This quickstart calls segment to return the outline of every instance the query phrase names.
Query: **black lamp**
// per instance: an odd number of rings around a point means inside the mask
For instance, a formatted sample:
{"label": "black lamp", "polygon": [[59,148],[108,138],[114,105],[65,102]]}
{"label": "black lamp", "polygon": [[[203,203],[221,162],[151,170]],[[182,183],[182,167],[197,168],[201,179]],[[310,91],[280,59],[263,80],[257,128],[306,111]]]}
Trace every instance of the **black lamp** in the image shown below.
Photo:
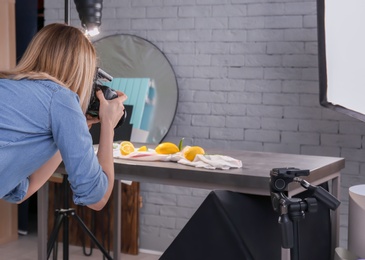
{"label": "black lamp", "polygon": [[[75,5],[78,12],[82,27],[86,30],[86,34],[93,36],[99,34],[99,27],[101,24],[102,12],[103,4],[103,0],[74,0]],[[69,16],[70,12],[70,5],[69,0],[65,0],[65,23],[70,25],[70,20]]]}
{"label": "black lamp", "polygon": [[101,24],[102,11],[103,5],[103,0],[74,0],[76,7],[77,11],[78,11],[82,26],[85,28],[87,35],[88,33],[91,37],[92,36],[99,34],[99,29],[98,29]]}

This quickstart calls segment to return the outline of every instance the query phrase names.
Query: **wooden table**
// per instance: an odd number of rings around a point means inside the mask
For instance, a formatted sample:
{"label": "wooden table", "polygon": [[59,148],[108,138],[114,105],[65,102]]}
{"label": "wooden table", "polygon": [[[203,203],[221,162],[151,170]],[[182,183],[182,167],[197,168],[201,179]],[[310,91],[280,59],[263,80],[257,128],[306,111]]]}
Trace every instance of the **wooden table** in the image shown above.
{"label": "wooden table", "polygon": [[[302,178],[314,185],[318,185],[330,181],[330,192],[339,199],[340,175],[340,170],[344,168],[345,161],[344,158],[273,153],[244,151],[212,150],[206,150],[210,154],[221,154],[233,157],[242,161],[243,167],[239,169],[221,170],[210,170],[188,166],[172,162],[156,162],[136,161],[120,159],[115,159],[115,177],[114,194],[115,198],[114,213],[115,214],[114,223],[115,231],[113,235],[113,259],[120,259],[121,246],[121,180],[128,180],[132,181],[198,188],[213,190],[226,190],[239,192],[249,194],[270,196],[269,182],[271,169],[276,168],[293,167],[305,170],[310,170],[310,175]],[[47,197],[48,195],[46,186],[38,191],[38,259],[46,259],[47,243]],[[339,210],[337,209],[332,215],[332,241],[333,249],[338,246],[339,240]],[[288,195],[293,196],[305,190],[299,184],[291,183],[288,188]],[[282,259],[288,259],[289,253],[284,251]],[[56,172],[65,173],[64,168],[60,167]]]}

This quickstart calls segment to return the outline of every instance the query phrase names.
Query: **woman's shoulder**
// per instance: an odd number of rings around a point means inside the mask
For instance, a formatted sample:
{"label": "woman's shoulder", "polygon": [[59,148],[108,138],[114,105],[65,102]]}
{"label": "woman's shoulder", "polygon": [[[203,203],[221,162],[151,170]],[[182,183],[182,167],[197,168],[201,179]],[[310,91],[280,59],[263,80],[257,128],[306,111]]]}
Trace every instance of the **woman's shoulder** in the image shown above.
{"label": "woman's shoulder", "polygon": [[[69,99],[74,100],[78,103],[78,95],[74,92],[67,88],[51,80],[45,79],[24,79],[18,80],[4,79],[0,79],[0,85],[7,89],[11,89],[16,92],[23,97],[28,99],[37,97],[43,99],[44,101],[48,99],[51,100],[58,99],[62,100]],[[12,93],[11,92],[4,92],[6,93]]]}
{"label": "woman's shoulder", "polygon": [[53,96],[57,96],[62,98],[65,97],[75,98],[78,99],[78,95],[76,93],[69,89],[51,80],[38,80],[38,84],[42,85],[54,94],[57,94]]}
{"label": "woman's shoulder", "polygon": [[69,89],[51,80],[43,79],[41,80],[36,80],[38,83],[46,87],[55,92],[59,92],[59,91],[71,94],[77,94],[75,93]]}
{"label": "woman's shoulder", "polygon": [[38,87],[42,88],[47,89],[53,92],[60,92],[58,91],[69,93],[75,93],[60,84],[49,79],[32,79],[25,78],[21,79],[0,79],[0,83],[3,82],[3,84],[22,87],[27,86],[32,88],[35,89]]}

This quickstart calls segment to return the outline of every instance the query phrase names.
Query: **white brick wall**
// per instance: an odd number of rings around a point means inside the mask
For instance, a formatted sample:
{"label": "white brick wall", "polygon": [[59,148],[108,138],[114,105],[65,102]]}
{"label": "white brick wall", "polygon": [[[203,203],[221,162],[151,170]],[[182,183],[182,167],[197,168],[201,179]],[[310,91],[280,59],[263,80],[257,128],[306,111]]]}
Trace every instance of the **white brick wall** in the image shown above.
{"label": "white brick wall", "polygon": [[[207,148],[211,147],[332,156],[340,156],[346,158],[346,166],[341,175],[341,246],[346,247],[347,233],[348,187],[365,181],[365,124],[330,110],[320,107],[318,100],[317,36],[316,25],[316,0],[115,0],[104,0],[101,38],[115,33],[128,33],[144,37],[156,44],[168,57],[177,75],[180,95],[176,118],[166,140],[177,142],[184,136],[186,144],[196,144]],[[142,183],[141,187],[145,205],[141,210],[141,223],[140,244],[142,248],[164,251],[207,195],[208,191]],[[45,23],[63,22],[63,2],[55,0],[45,0]],[[80,26],[76,10],[72,3],[72,25]]]}

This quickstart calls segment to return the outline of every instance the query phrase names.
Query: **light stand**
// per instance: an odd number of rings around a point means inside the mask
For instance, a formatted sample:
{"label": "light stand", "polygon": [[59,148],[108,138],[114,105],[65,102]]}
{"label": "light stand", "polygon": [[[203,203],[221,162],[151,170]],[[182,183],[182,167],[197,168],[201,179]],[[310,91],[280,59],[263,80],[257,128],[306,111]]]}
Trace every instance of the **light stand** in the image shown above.
{"label": "light stand", "polygon": [[[111,256],[108,253],[81,219],[76,213],[75,209],[69,208],[68,183],[67,179],[64,175],[62,183],[62,187],[64,191],[64,202],[63,209],[59,209],[55,211],[55,218],[53,230],[51,232],[49,240],[47,244],[47,258],[48,260],[53,249],[54,255],[53,254],[54,259],[57,259],[57,248],[58,250],[57,241],[58,235],[61,227],[63,224],[63,259],[68,260],[69,254],[69,218],[70,216],[74,218],[84,231],[101,251],[104,257],[109,260],[112,260]],[[75,0],[75,4],[76,4],[83,27],[87,30],[90,21],[95,25],[99,26],[101,24],[100,20],[101,18],[102,0],[89,1],[89,0],[81,1],[83,0]],[[65,0],[65,23],[70,25],[70,0]],[[91,11],[89,10],[98,10],[98,11],[94,19]]]}
{"label": "light stand", "polygon": [[[340,204],[340,201],[324,189],[321,187],[312,185],[306,181],[297,176],[309,176],[309,170],[300,170],[296,168],[273,168],[270,173],[270,188],[272,205],[274,210],[280,214],[278,223],[281,225],[282,239],[282,248],[290,248],[291,260],[299,260],[300,254],[299,242],[298,223],[300,220],[304,219],[306,212],[311,213],[317,211],[317,200],[319,200],[332,210],[336,210]],[[293,181],[300,183],[302,187],[312,192],[312,197],[306,198],[303,200],[299,198],[289,198],[285,193],[287,189],[287,185]]]}
{"label": "light stand", "polygon": [[71,25],[70,24],[71,8],[71,5],[70,0],[65,0],[64,18],[65,24]]}

